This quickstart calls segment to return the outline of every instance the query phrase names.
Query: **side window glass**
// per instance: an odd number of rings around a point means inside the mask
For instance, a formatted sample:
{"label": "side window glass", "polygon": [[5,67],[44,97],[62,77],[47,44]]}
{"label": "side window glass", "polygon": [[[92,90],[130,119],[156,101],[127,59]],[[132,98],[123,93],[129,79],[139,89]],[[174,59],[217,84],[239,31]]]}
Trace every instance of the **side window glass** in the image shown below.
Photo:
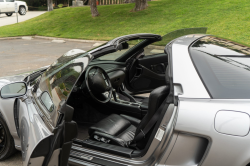
{"label": "side window glass", "polygon": [[60,96],[61,99],[66,99],[66,98],[69,94],[74,85],[81,73],[81,72],[83,69],[82,63],[79,63],[79,65],[75,64],[74,65],[70,65],[64,68],[60,71],[55,74],[52,78],[51,81],[51,85],[52,89],[55,89],[58,96]]}
{"label": "side window glass", "polygon": [[126,42],[128,43],[128,47],[127,49],[119,50],[113,53],[107,54],[96,59],[101,60],[115,60],[121,56],[126,52],[137,44],[141,42],[142,41],[144,40],[141,39],[139,40],[133,40]]}
{"label": "side window glass", "polygon": [[40,97],[42,103],[50,113],[51,112],[54,110],[54,105],[52,100],[48,92],[46,91],[41,95],[41,99]]}
{"label": "side window glass", "polygon": [[4,0],[0,0],[0,2],[4,2]]}
{"label": "side window glass", "polygon": [[16,0],[6,0],[6,2],[14,2]]}

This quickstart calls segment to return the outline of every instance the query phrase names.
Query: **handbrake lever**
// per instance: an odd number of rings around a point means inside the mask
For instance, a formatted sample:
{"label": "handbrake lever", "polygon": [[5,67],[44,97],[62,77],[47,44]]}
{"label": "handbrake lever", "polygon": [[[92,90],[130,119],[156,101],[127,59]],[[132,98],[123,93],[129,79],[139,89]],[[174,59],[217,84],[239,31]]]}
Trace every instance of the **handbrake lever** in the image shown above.
{"label": "handbrake lever", "polygon": [[114,98],[115,101],[118,102],[116,94],[116,90],[114,89],[112,89],[112,94]]}
{"label": "handbrake lever", "polygon": [[137,102],[132,96],[125,92],[125,89],[123,84],[120,88],[120,93],[125,96],[129,98],[130,102],[137,103]]}

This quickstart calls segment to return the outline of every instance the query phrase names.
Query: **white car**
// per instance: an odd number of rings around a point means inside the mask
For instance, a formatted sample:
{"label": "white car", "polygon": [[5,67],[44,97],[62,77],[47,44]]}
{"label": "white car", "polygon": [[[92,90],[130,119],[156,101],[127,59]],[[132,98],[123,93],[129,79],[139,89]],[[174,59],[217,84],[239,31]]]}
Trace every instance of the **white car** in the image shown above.
{"label": "white car", "polygon": [[28,10],[28,6],[27,6],[26,2],[22,1],[8,0],[0,0],[0,14],[4,13],[8,16],[12,16],[13,13],[15,13],[15,3],[17,3],[18,7],[18,13],[21,15],[25,15]]}

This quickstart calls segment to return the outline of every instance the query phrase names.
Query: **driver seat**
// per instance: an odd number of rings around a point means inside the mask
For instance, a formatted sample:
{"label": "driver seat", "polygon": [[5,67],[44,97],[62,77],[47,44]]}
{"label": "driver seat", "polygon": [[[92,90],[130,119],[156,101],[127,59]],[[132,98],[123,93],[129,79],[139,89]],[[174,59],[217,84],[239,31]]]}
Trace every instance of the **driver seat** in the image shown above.
{"label": "driver seat", "polygon": [[[123,146],[124,147],[128,147],[135,137],[137,135],[142,131],[153,116],[161,105],[168,95],[170,90],[169,86],[162,86],[158,88],[157,88],[151,92],[149,98],[148,111],[147,113],[142,120],[137,119],[133,117],[125,115],[121,115],[113,114],[107,117],[95,124],[89,128],[89,133],[90,139],[97,140],[106,143]],[[148,135],[146,133],[146,135],[144,138]],[[147,141],[143,141],[141,142],[145,142]]]}

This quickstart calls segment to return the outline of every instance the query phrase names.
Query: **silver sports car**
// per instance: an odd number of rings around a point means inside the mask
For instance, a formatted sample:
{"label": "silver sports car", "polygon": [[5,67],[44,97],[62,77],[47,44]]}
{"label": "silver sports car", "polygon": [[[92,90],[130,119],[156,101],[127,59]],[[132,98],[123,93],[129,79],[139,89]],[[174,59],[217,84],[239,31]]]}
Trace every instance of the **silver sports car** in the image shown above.
{"label": "silver sports car", "polygon": [[250,47],[225,39],[211,35],[206,35],[206,28],[179,29],[164,36],[153,34],[136,34],[118,37],[102,45],[87,52],[79,49],[75,49],[68,52],[51,65],[30,73],[0,79],[0,159],[3,160],[7,158],[17,150],[22,152],[23,165],[36,166],[58,166],[75,165],[100,166],[104,165],[113,166],[143,166],[148,165],[171,166],[250,166],[250,158]]}

